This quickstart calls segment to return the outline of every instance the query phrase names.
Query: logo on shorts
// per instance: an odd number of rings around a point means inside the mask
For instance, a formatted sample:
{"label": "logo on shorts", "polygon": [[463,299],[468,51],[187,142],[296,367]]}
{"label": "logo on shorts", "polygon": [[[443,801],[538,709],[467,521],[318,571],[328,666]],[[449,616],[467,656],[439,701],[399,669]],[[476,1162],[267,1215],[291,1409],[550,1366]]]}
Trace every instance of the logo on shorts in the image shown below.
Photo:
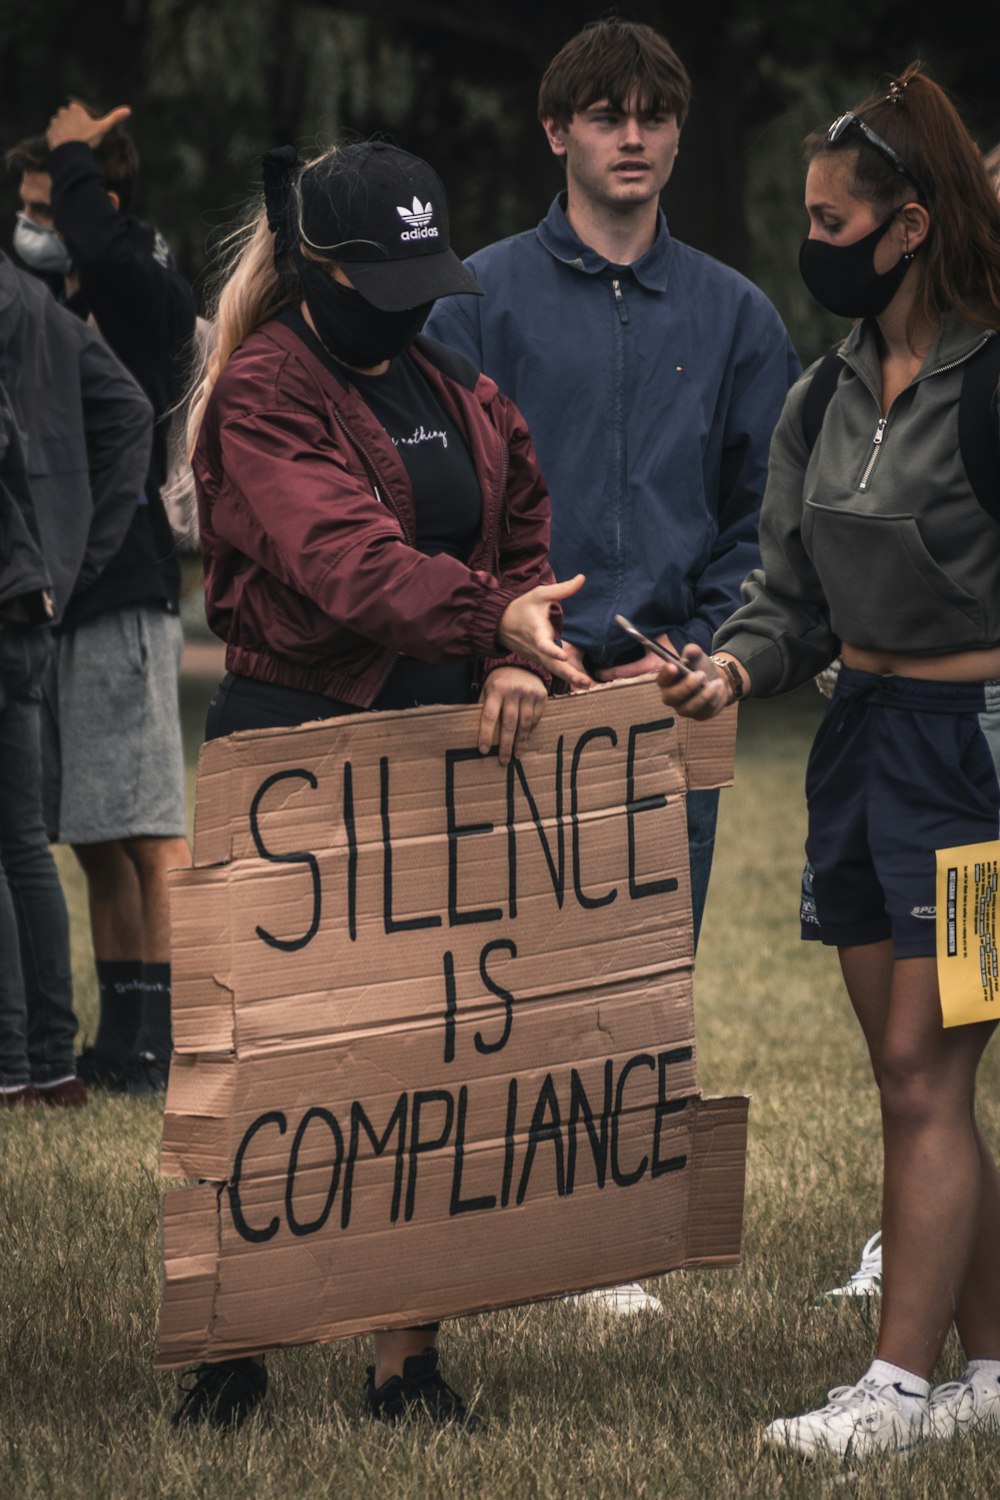
{"label": "logo on shorts", "polygon": [[916,906],[911,909],[910,916],[914,918],[925,920],[936,920],[936,906]]}

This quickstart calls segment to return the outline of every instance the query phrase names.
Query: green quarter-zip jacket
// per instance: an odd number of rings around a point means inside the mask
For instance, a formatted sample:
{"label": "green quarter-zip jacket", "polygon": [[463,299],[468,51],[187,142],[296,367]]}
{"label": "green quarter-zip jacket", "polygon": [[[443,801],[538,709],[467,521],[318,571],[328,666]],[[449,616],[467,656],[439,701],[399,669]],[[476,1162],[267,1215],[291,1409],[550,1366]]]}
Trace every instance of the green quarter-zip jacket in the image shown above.
{"label": "green quarter-zip jacket", "polygon": [[742,587],[743,604],[715,634],[713,649],[728,651],[747,668],[754,696],[772,696],[795,687],[830,663],[844,642],[863,649],[896,653],[941,654],[1000,645],[1000,526],[981,508],[967,476],[958,440],[958,409],[965,363],[995,331],[975,328],[949,314],[918,375],[894,400],[883,417],[880,400],[881,378],[875,328],[870,320],[857,324],[839,349],[845,364],[811,453],[803,431],[803,405],[814,365],[791,389],[772,442],[760,533],[762,566],[748,575]]}

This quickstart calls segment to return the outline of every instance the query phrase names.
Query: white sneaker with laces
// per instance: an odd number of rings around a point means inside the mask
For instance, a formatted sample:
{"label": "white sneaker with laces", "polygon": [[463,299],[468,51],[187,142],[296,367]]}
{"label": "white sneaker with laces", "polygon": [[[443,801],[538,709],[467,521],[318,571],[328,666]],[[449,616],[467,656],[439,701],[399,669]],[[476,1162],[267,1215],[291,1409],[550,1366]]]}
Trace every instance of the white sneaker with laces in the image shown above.
{"label": "white sneaker with laces", "polygon": [[774,1448],[794,1451],[807,1456],[824,1453],[854,1457],[864,1457],[879,1452],[906,1453],[923,1439],[928,1403],[925,1397],[908,1391],[898,1382],[887,1384],[864,1380],[857,1385],[837,1387],[828,1392],[828,1405],[798,1417],[777,1419],[764,1430],[764,1442]]}
{"label": "white sneaker with laces", "polygon": [[869,1238],[862,1249],[859,1269],[851,1274],[847,1283],[826,1292],[821,1300],[838,1300],[844,1298],[862,1298],[878,1294],[881,1290],[882,1270],[881,1229]]}
{"label": "white sneaker with laces", "polygon": [[637,1282],[593,1290],[566,1299],[577,1305],[601,1310],[617,1316],[632,1316],[642,1313],[663,1313],[663,1305],[656,1297],[646,1293]]}
{"label": "white sneaker with laces", "polygon": [[932,1390],[929,1400],[928,1419],[928,1434],[933,1437],[944,1438],[960,1435],[965,1436],[978,1432],[1000,1434],[1000,1381],[983,1375],[976,1371],[966,1370],[959,1380],[945,1383]]}

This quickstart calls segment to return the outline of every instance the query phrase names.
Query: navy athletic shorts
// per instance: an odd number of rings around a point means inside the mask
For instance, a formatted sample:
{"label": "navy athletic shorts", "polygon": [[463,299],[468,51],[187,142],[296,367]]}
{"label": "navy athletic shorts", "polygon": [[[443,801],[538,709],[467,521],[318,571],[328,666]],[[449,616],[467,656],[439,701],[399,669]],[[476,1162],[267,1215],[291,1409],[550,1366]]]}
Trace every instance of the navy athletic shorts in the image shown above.
{"label": "navy athletic shorts", "polygon": [[809,819],[801,911],[802,936],[840,947],[867,944],[891,938],[895,957],[922,957],[935,955],[936,850],[1000,838],[1000,681],[958,683],[871,674],[844,667],[811,752],[806,779]]}

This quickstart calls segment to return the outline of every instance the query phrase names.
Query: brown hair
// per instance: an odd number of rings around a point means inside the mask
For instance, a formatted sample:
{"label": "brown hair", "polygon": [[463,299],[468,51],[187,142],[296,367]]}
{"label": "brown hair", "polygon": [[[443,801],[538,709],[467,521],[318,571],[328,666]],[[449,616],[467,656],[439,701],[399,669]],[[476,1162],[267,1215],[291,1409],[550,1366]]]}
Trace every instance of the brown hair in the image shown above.
{"label": "brown hair", "polygon": [[539,119],[551,118],[564,130],[575,114],[604,99],[621,112],[634,95],[640,113],[674,115],[680,127],[685,121],[692,91],[686,70],[667,40],[648,25],[615,19],[592,22],[562,47],[546,69],[539,91],[538,110]]}
{"label": "brown hair", "polygon": [[995,190],[1000,194],[1000,143],[984,156],[984,165],[992,181]]}
{"label": "brown hair", "polygon": [[909,201],[925,202],[931,218],[929,233],[916,258],[921,275],[908,330],[912,337],[920,323],[936,323],[951,309],[974,326],[1000,328],[1000,204],[981,155],[954,105],[944,91],[924,74],[917,60],[889,82],[888,91],[873,94],[851,111],[873,129],[915,174],[916,183],[901,177],[858,129],[850,129],[831,146],[825,132],[813,132],[803,144],[807,164],[822,156],[852,154],[850,193],[887,213]]}
{"label": "brown hair", "polygon": [[[116,194],[122,212],[128,212],[133,198],[135,181],[139,166],[139,153],[131,136],[122,124],[114,125],[93,149],[94,156],[100,166],[105,187]],[[50,151],[45,135],[38,135],[23,139],[5,153],[4,164],[8,170],[22,174],[26,172],[49,172],[49,159]],[[91,119],[100,119],[103,112],[85,103],[84,108]]]}

